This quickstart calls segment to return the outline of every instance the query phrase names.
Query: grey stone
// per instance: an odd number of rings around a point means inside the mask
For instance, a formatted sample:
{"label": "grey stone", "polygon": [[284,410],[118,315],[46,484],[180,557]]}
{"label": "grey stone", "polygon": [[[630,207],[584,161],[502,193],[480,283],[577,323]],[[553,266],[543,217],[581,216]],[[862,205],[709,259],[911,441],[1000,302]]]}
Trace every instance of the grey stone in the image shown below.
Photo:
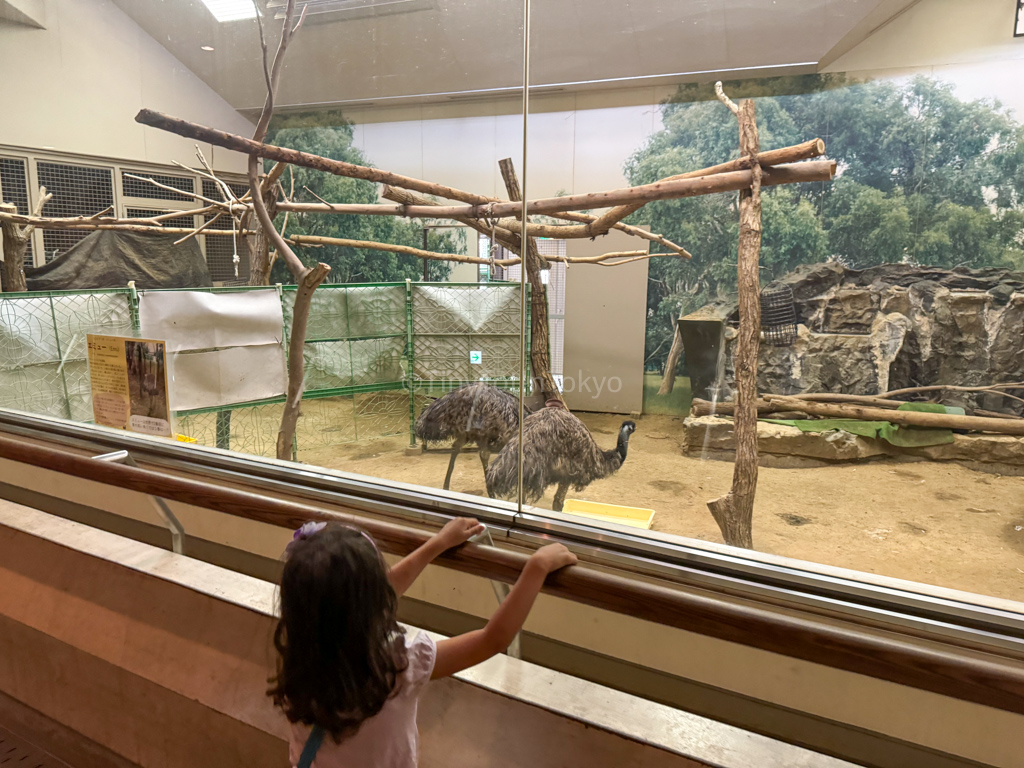
{"label": "grey stone", "polygon": [[[876,395],[883,391],[929,385],[980,386],[1001,382],[1024,381],[1024,274],[997,268],[953,270],[898,264],[853,271],[835,263],[804,265],[770,285],[791,287],[799,323],[797,338],[790,347],[761,347],[758,382],[760,392],[782,394],[817,392]],[[730,399],[733,393],[735,345],[726,338],[723,364],[708,365],[694,396],[707,398],[716,385],[720,399]],[[1023,413],[1024,404],[1000,396],[994,408],[992,396],[948,391],[943,394],[943,403]],[[735,327],[737,315],[735,304],[714,304],[714,313]],[[699,335],[693,333],[685,347],[687,361],[701,359]]]}

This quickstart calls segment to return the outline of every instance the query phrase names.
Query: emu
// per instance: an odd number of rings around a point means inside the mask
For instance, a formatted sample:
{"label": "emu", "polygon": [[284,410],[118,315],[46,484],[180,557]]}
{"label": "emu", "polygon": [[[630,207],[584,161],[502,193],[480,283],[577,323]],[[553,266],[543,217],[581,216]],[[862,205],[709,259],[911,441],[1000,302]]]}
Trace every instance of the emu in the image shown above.
{"label": "emu", "polygon": [[[614,474],[626,459],[629,438],[636,428],[634,421],[624,421],[620,428],[616,448],[607,451],[600,449],[585,424],[563,407],[546,407],[526,418],[523,427],[524,452],[523,463],[523,493],[525,502],[534,503],[540,499],[549,485],[557,484],[553,505],[554,511],[562,511],[568,487],[580,492],[593,481]],[[485,472],[488,495],[509,498],[517,492],[518,435],[514,435]]]}
{"label": "emu", "polygon": [[466,442],[476,442],[485,473],[492,453],[501,450],[518,431],[519,419],[519,403],[515,396],[499,388],[483,383],[475,383],[453,390],[431,403],[420,415],[415,426],[415,434],[426,443],[454,440],[443,488],[449,489],[456,458]]}

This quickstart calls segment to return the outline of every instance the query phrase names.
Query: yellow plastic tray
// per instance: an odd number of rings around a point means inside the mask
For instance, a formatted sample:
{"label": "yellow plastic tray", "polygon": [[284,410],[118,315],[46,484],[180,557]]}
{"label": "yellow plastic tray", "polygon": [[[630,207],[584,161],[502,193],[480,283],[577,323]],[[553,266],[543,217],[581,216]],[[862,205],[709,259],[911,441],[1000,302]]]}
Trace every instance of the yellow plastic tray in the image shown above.
{"label": "yellow plastic tray", "polygon": [[584,517],[645,529],[650,529],[655,514],[655,510],[614,505],[582,500],[567,499],[563,507],[563,512]]}

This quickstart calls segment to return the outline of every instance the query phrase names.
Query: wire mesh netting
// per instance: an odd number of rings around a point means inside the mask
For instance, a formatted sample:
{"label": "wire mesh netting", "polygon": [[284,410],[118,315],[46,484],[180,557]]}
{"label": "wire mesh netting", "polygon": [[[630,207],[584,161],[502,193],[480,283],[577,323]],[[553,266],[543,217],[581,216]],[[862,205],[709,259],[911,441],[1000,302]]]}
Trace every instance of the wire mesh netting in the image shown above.
{"label": "wire mesh netting", "polygon": [[[31,215],[28,190],[27,167],[25,160],[14,158],[6,158],[0,157],[0,196],[3,202],[14,204],[19,215]],[[24,262],[27,267],[33,266],[33,245],[31,241],[27,245]]]}
{"label": "wire mesh netting", "polygon": [[[44,186],[53,196],[44,211],[46,215],[56,217],[89,216],[107,209],[114,204],[113,173],[111,169],[49,162],[37,162],[36,171],[40,186]],[[47,262],[51,261],[87,235],[87,231],[65,230],[43,230],[44,249]]]}
{"label": "wire mesh netting", "polygon": [[[122,189],[124,197],[132,197],[159,200],[168,200],[189,202],[193,200],[192,194],[184,194],[194,192],[194,181],[193,177],[162,174],[135,170],[122,172]],[[176,192],[162,187],[173,187],[182,192]],[[151,179],[158,184],[149,183],[143,179]]]}
{"label": "wire mesh netting", "polygon": [[[299,458],[341,444],[386,437],[412,440],[413,420],[432,398],[470,381],[489,380],[515,392],[518,388],[520,300],[518,284],[434,284],[400,283],[396,284],[321,286],[314,295],[307,327],[305,394],[294,447]],[[93,419],[87,361],[86,334],[138,336],[138,297],[127,288],[101,291],[7,294],[0,298],[0,407],[85,422]],[[176,413],[176,431],[200,444],[263,456],[275,456],[284,397]],[[280,289],[285,329],[283,343],[290,333],[295,287]],[[207,289],[212,294],[264,289]]]}
{"label": "wire mesh netting", "polygon": [[[195,225],[195,216],[178,216],[162,220],[164,227],[192,229]],[[163,215],[167,211],[161,210],[144,208],[128,207],[124,210],[127,218],[148,218],[159,215]]]}
{"label": "wire mesh netting", "polygon": [[519,286],[515,284],[490,284],[470,287],[416,284],[412,289],[413,377],[419,384],[460,383],[483,380],[494,381],[517,381],[519,374],[519,335],[520,315]]}
{"label": "wire mesh netting", "polygon": [[[234,259],[237,248],[245,248],[241,238],[236,238],[223,235],[204,236],[206,261],[213,281],[229,283],[245,283],[248,279],[248,259],[242,257],[237,264]],[[222,188],[215,182],[209,179],[202,179],[202,195],[212,200],[226,201],[226,196]],[[229,216],[222,216],[207,227],[209,229],[230,231],[233,226],[233,219]],[[240,198],[249,191],[247,185],[231,183],[227,185],[234,197]],[[216,217],[216,212],[204,215],[204,222],[209,222]],[[240,255],[244,255],[244,251],[237,251]]]}
{"label": "wire mesh netting", "polygon": [[132,335],[133,325],[130,292],[126,289],[84,294],[14,294],[0,299],[0,407],[81,421],[92,421],[92,406],[88,374],[86,342],[86,334]]}

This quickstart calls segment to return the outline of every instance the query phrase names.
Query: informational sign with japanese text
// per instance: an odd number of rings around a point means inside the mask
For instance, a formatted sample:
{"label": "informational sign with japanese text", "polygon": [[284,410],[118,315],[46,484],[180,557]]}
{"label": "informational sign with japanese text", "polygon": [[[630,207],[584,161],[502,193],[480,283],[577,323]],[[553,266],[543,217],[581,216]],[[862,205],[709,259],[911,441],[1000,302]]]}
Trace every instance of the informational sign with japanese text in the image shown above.
{"label": "informational sign with japanese text", "polygon": [[169,437],[173,435],[170,410],[166,347],[165,341],[87,334],[89,374],[95,424],[146,434]]}

